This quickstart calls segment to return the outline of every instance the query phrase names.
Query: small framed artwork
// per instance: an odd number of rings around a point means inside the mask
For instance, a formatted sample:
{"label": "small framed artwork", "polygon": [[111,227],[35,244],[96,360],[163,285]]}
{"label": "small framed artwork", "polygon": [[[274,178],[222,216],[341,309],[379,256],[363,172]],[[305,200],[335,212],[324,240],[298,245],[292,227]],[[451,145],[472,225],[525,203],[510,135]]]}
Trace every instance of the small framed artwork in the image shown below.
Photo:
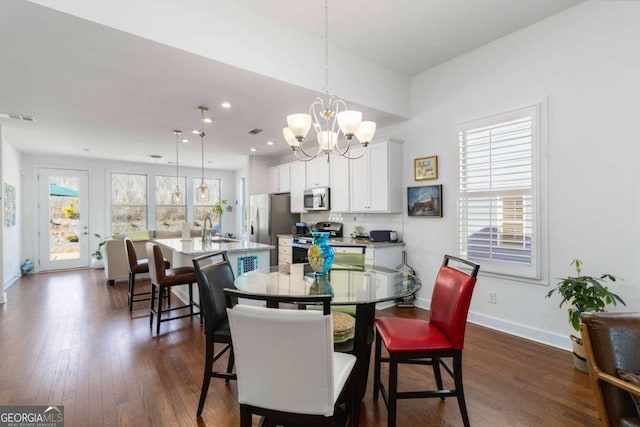
{"label": "small framed artwork", "polygon": [[414,159],[414,178],[416,181],[436,179],[438,178],[437,156],[431,156],[427,157],[419,158]]}
{"label": "small framed artwork", "polygon": [[408,216],[424,217],[442,217],[442,185],[430,185],[432,186],[409,187],[407,188]]}

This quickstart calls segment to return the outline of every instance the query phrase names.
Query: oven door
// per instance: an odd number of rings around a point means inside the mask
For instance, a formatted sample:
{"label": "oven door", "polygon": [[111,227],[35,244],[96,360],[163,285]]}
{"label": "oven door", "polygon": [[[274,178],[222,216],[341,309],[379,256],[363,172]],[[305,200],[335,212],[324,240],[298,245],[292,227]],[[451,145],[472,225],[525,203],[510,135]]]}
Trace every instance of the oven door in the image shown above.
{"label": "oven door", "polygon": [[307,263],[308,261],[308,248],[306,247],[296,246],[292,246],[292,263]]}

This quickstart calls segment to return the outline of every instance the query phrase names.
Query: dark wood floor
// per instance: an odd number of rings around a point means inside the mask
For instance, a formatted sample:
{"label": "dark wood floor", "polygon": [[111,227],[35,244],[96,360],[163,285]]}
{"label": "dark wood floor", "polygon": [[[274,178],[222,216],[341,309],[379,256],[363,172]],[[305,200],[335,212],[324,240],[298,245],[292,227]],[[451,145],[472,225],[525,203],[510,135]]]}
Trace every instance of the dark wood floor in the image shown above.
{"label": "dark wood floor", "polygon": [[[79,270],[26,276],[7,290],[8,302],[0,307],[0,405],[64,405],[66,426],[233,426],[239,424],[236,384],[213,379],[203,417],[198,421],[195,416],[202,379],[204,346],[202,329],[197,319],[184,319],[163,323],[160,336],[153,335],[148,324],[148,312],[143,303],[137,303],[132,316],[127,309],[126,284],[119,282],[113,287],[106,286],[102,270]],[[469,324],[464,355],[465,392],[471,423],[475,426],[598,426],[597,414],[587,375],[573,369],[570,353]],[[421,399],[400,401],[398,412],[398,426],[460,426],[461,422],[456,400]],[[386,410],[382,401],[372,402],[370,379],[360,426],[386,426]],[[430,372],[419,368],[402,368],[400,388],[408,389],[422,382],[432,383]],[[428,312],[418,309],[388,309],[378,315],[428,318]]]}

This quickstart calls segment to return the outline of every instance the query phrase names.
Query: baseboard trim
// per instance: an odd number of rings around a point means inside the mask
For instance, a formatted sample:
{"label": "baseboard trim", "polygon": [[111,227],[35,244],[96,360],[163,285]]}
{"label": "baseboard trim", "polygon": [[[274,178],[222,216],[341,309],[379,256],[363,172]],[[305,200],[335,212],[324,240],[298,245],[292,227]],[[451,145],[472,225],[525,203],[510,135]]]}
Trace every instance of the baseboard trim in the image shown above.
{"label": "baseboard trim", "polygon": [[[532,341],[568,351],[572,351],[571,343],[568,336],[535,328],[519,323],[509,321],[499,318],[476,312],[470,311],[468,317],[468,321],[472,323]],[[429,310],[431,300],[427,300],[419,298],[415,300],[415,305],[421,308]]]}

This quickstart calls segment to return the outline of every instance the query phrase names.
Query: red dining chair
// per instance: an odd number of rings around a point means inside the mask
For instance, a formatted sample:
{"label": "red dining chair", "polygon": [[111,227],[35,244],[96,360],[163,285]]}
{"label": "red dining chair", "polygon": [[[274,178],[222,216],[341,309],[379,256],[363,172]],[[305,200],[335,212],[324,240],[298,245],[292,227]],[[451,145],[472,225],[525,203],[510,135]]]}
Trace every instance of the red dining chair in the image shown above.
{"label": "red dining chair", "polygon": [[[388,427],[396,426],[397,399],[401,399],[434,397],[441,398],[456,396],[458,402],[464,425],[469,427],[469,420],[464,397],[462,377],[462,354],[467,316],[478,271],[480,266],[467,260],[446,255],[435,282],[430,309],[430,320],[384,317],[375,319],[376,335],[373,399],[377,401],[380,391],[388,410]],[[402,392],[397,392],[398,367],[400,363],[410,364],[431,365],[438,390]],[[448,390],[443,389],[440,365],[450,374],[454,381],[455,388]],[[388,393],[381,380],[381,362],[389,363]],[[472,270],[470,274],[448,265],[450,260],[469,266]],[[390,357],[381,357],[382,343]],[[443,358],[452,358],[453,369]]]}

